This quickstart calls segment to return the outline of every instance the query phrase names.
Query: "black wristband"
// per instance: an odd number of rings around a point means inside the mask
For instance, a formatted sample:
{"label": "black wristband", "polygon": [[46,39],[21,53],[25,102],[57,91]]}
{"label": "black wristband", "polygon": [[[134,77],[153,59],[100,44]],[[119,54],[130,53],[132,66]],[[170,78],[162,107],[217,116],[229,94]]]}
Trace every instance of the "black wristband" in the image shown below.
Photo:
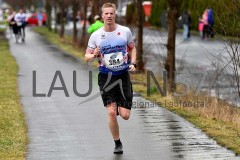
{"label": "black wristband", "polygon": [[138,66],[136,65],[138,64],[134,63],[129,64],[132,65],[136,68]]}

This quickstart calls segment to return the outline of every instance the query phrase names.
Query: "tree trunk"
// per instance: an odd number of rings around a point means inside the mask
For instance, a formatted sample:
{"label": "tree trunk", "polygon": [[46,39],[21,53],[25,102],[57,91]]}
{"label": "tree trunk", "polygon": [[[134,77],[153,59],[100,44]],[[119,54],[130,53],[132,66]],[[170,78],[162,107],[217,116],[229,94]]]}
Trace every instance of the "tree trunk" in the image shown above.
{"label": "tree trunk", "polygon": [[85,48],[86,46],[87,41],[86,40],[86,28],[87,14],[87,10],[88,0],[84,0],[84,11],[83,18],[84,24],[81,32],[81,36],[79,42],[79,46]]}
{"label": "tree trunk", "polygon": [[52,0],[46,0],[46,6],[47,20],[47,26],[50,32],[51,31],[52,31],[51,21],[52,21],[51,13],[52,9]]}
{"label": "tree trunk", "polygon": [[176,27],[180,9],[182,1],[183,0],[168,0],[168,4],[167,21],[168,31],[167,50],[167,58],[165,64],[165,69],[167,70],[168,76],[168,80],[169,86],[168,91],[169,93],[173,93],[175,90],[175,69],[176,71],[175,64],[175,47],[176,31]]}
{"label": "tree trunk", "polygon": [[73,8],[73,43],[76,43],[77,41],[77,33],[78,33],[76,24],[76,20],[77,12],[79,8],[79,4],[78,0],[73,0],[72,6]]}
{"label": "tree trunk", "polygon": [[55,17],[54,26],[54,32],[57,33],[58,32],[57,23],[57,5],[55,1],[53,0],[54,12]]}
{"label": "tree trunk", "polygon": [[94,17],[95,15],[99,15],[100,14],[99,11],[100,6],[99,5],[99,0],[93,0],[92,13],[91,11],[90,22],[91,24],[94,23]]}
{"label": "tree trunk", "polygon": [[142,60],[143,48],[143,13],[142,0],[138,0],[137,2],[138,14],[138,37],[137,52],[137,67],[139,71],[144,71],[144,64]]}
{"label": "tree trunk", "polygon": [[64,36],[65,25],[64,10],[65,8],[63,4],[59,4],[61,5],[60,8],[61,8],[60,15],[60,26],[61,24],[60,29],[59,35],[62,39]]}

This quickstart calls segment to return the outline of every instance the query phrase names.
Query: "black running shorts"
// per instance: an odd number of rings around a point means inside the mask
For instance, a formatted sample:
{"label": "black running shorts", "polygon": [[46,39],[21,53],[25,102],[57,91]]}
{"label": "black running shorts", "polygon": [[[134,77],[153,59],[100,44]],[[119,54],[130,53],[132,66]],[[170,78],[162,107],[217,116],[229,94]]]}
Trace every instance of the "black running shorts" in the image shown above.
{"label": "black running shorts", "polygon": [[130,80],[130,76],[128,72],[126,72],[120,75],[112,75],[110,80],[108,84],[105,83],[107,83],[108,75],[103,73],[99,73],[98,78],[98,84],[100,89],[101,95],[104,105],[105,106],[106,106],[111,103],[115,102],[116,103],[118,107],[122,107],[131,110],[132,105],[133,93],[132,88],[132,84]]}

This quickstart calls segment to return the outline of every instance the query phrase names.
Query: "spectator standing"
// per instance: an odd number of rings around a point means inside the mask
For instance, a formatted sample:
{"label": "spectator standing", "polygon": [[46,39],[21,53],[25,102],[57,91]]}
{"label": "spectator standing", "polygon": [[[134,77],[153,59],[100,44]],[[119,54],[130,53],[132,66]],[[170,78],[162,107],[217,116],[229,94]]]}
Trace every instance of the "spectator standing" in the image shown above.
{"label": "spectator standing", "polygon": [[189,39],[191,35],[190,31],[191,32],[192,21],[191,16],[190,10],[188,10],[188,24],[189,22],[188,29],[188,37]]}
{"label": "spectator standing", "polygon": [[208,36],[208,9],[206,9],[203,14],[202,17],[202,21],[204,25],[203,28],[203,34],[202,39],[205,39],[206,33]]}
{"label": "spectator standing", "polygon": [[214,37],[214,33],[213,29],[214,21],[213,10],[210,8],[208,11],[208,20],[207,18],[208,22],[208,35],[212,36],[210,37],[213,38]]}
{"label": "spectator standing", "polygon": [[38,22],[38,26],[42,26],[43,19],[43,15],[41,11],[39,11],[37,15]]}
{"label": "spectator standing", "polygon": [[199,29],[200,37],[203,37],[203,32],[204,24],[201,18],[199,18],[198,31]]}
{"label": "spectator standing", "polygon": [[182,16],[183,31],[183,40],[187,40],[188,39],[189,27],[189,16],[188,11],[185,11]]}

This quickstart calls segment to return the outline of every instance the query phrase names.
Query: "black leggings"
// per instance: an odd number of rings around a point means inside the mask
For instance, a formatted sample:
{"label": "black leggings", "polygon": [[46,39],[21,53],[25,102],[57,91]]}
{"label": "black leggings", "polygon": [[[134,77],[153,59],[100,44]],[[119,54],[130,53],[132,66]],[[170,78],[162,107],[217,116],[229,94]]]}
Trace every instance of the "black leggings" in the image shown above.
{"label": "black leggings", "polygon": [[19,26],[19,31],[21,35],[22,39],[25,39],[25,25],[21,25],[23,26]]}
{"label": "black leggings", "polygon": [[209,37],[210,34],[211,38],[215,37],[214,36],[213,27],[209,25],[204,25],[203,32],[203,37],[202,37],[204,40],[205,36]]}

